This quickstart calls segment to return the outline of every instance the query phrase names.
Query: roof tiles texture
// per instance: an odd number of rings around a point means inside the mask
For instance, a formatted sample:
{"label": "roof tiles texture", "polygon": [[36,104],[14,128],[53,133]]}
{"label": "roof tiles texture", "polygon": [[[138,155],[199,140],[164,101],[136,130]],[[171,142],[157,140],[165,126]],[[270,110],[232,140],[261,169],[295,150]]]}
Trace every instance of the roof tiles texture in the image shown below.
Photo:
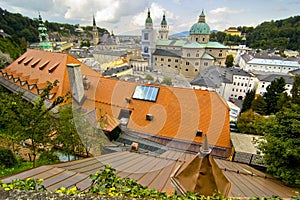
{"label": "roof tiles texture", "polygon": [[[70,86],[66,64],[76,63],[81,65],[81,73],[90,82],[90,86],[85,92],[86,99],[82,106],[86,109],[91,110],[96,110],[100,109],[103,115],[107,114],[117,119],[122,109],[131,111],[131,115],[127,127],[128,129],[147,134],[150,136],[157,136],[184,141],[187,143],[202,143],[206,134],[211,145],[229,149],[230,145],[229,118],[229,109],[225,101],[215,92],[196,90],[184,88],[179,88],[156,85],[149,85],[160,88],[155,102],[145,101],[132,98],[133,94],[138,83],[127,82],[104,78],[98,73],[71,56],[66,54],[48,52],[36,50],[29,50],[18,59],[2,71],[2,73],[22,74],[23,80],[27,80],[28,84],[35,84],[40,89],[49,81],[53,83],[56,80],[60,81],[55,89],[56,93],[55,97],[67,94],[70,90]],[[15,83],[10,78],[10,82],[20,87],[37,95],[38,91],[35,88],[30,90],[26,84],[22,86],[20,82]],[[146,114],[153,114],[153,121],[146,120]],[[202,136],[196,136],[197,131],[202,132]],[[124,99],[131,98],[129,103]],[[184,145],[180,148],[187,148]]]}

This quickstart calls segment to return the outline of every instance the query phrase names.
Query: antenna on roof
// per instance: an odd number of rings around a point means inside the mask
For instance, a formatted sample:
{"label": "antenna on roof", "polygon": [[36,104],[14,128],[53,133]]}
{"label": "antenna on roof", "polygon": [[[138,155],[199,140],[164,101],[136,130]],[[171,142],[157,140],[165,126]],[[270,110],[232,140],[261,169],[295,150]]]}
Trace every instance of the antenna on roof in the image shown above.
{"label": "antenna on roof", "polygon": [[203,157],[205,157],[210,154],[212,150],[209,148],[207,136],[206,134],[204,137],[204,142],[202,146],[200,148],[200,155]]}

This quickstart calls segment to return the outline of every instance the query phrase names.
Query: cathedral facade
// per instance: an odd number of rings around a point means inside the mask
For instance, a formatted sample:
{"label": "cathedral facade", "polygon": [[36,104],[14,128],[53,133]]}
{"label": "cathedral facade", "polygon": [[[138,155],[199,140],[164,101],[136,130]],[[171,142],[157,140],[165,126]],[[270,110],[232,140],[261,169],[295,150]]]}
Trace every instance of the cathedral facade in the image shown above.
{"label": "cathedral facade", "polygon": [[[228,47],[225,46],[217,42],[209,42],[210,32],[210,27],[205,21],[205,16],[203,10],[201,13],[197,22],[190,28],[188,40],[170,40],[168,37],[168,27],[165,13],[163,17],[158,35],[155,40],[148,38],[147,44],[145,40],[146,36],[155,36],[155,31],[153,27],[149,9],[145,27],[142,32],[142,54],[148,56],[143,56],[144,59],[150,59],[152,62],[152,68],[161,71],[172,71],[183,75],[188,78],[193,78],[199,75],[201,71],[210,66],[216,65],[217,66],[225,66],[226,55]],[[150,32],[150,34],[145,34]]]}

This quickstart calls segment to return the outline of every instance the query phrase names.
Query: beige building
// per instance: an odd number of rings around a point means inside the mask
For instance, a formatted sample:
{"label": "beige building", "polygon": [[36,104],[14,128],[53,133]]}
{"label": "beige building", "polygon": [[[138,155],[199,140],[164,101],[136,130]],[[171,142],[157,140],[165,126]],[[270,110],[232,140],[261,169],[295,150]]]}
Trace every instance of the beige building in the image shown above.
{"label": "beige building", "polygon": [[193,25],[190,30],[190,35],[189,40],[169,40],[166,36],[168,32],[166,30],[167,26],[167,22],[164,15],[162,20],[161,27],[158,38],[159,38],[156,42],[156,49],[153,54],[154,62],[154,68],[158,70],[164,71],[168,71],[170,70],[175,71],[183,75],[188,78],[194,78],[199,75],[199,73],[208,67],[212,65],[225,66],[226,54],[228,47],[225,46],[217,42],[209,42],[210,33],[210,29],[209,25],[205,21],[205,16],[203,10],[201,14],[200,14],[198,22]]}
{"label": "beige building", "polygon": [[223,32],[226,33],[228,35],[237,36],[241,37],[241,32],[239,31],[238,30],[236,27],[230,27]]}

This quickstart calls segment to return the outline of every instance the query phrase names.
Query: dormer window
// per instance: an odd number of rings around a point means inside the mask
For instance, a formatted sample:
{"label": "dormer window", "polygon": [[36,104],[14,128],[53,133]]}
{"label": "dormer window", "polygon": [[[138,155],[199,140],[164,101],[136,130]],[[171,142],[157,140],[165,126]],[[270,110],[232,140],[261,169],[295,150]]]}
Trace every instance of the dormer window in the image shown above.
{"label": "dormer window", "polygon": [[8,79],[11,79],[12,77],[12,75],[10,75],[9,74]]}
{"label": "dormer window", "polygon": [[48,95],[48,100],[51,100],[55,95],[55,93],[51,94]]}
{"label": "dormer window", "polygon": [[38,89],[38,93],[40,96],[43,92],[43,89]]}
{"label": "dormer window", "polygon": [[14,82],[16,83],[19,79],[20,78],[14,78]]}
{"label": "dormer window", "polygon": [[26,81],[22,81],[20,82],[21,86],[24,86],[26,83]]}
{"label": "dormer window", "polygon": [[34,85],[28,85],[28,89],[31,90],[34,88]]}

